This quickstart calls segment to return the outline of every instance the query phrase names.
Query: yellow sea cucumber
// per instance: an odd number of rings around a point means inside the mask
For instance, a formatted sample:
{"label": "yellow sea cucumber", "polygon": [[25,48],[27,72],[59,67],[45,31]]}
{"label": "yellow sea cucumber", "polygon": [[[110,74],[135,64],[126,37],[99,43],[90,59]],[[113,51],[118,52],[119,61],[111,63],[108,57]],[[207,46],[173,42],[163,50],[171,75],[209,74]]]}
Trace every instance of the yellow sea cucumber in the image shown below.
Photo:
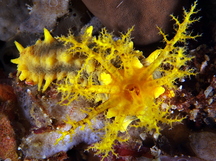
{"label": "yellow sea cucumber", "polygon": [[[10,61],[18,65],[17,69],[18,71],[18,76],[21,81],[25,80],[26,83],[33,85],[37,84],[40,91],[43,86],[43,93],[55,79],[60,80],[68,75],[68,73],[72,73],[76,70],[80,68],[83,61],[82,57],[77,55],[72,56],[67,53],[67,49],[64,44],[59,41],[51,36],[50,32],[46,29],[44,29],[44,39],[43,41],[39,39],[34,45],[24,48],[22,45],[15,41],[15,44],[20,53],[20,57],[16,59]],[[45,79],[45,84],[44,82]]]}
{"label": "yellow sea cucumber", "polygon": [[[42,85],[42,79],[47,80],[42,90],[45,91],[51,82],[55,79],[64,78],[63,81],[56,82],[56,89],[62,96],[62,102],[69,104],[80,97],[90,101],[97,102],[97,105],[88,108],[85,112],[87,117],[77,122],[70,119],[64,121],[73,126],[67,131],[61,131],[62,135],[56,142],[64,140],[65,136],[69,135],[73,136],[76,128],[80,127],[84,128],[87,124],[92,125],[91,120],[103,113],[105,118],[104,134],[99,142],[95,143],[91,148],[96,150],[97,154],[101,154],[105,157],[111,152],[115,153],[113,146],[116,140],[120,142],[127,141],[127,139],[119,137],[119,133],[127,133],[128,126],[145,127],[147,131],[153,131],[160,134],[160,127],[157,123],[164,123],[170,125],[174,122],[180,122],[182,119],[170,117],[170,106],[165,109],[160,108],[163,101],[160,97],[163,94],[168,92],[167,97],[173,97],[176,87],[174,83],[176,79],[194,74],[192,69],[184,70],[180,69],[193,58],[185,54],[186,50],[186,46],[178,46],[178,42],[185,43],[187,39],[195,39],[198,35],[193,36],[186,31],[190,25],[199,19],[191,19],[191,16],[197,12],[195,9],[197,3],[196,1],[188,12],[184,10],[184,20],[181,22],[173,16],[171,17],[176,23],[175,29],[176,33],[172,39],[168,40],[167,36],[159,29],[164,39],[166,46],[153,52],[144,60],[142,51],[134,50],[133,43],[130,38],[131,28],[126,34],[122,34],[119,39],[114,39],[112,34],[103,29],[98,37],[92,35],[93,26],[87,27],[82,35],[75,37],[70,33],[68,37],[63,36],[53,39],[45,29],[45,40],[37,42],[35,46],[28,47],[24,49],[21,45],[16,44],[21,53],[19,58],[12,61],[18,65],[19,78],[22,80],[27,79],[38,84],[38,90]],[[43,68],[39,78],[35,78],[35,67],[38,66]],[[24,54],[31,56],[32,66],[24,59]],[[30,55],[30,51],[35,51],[36,45],[41,45],[40,50],[41,54],[36,52]],[[25,60],[25,65],[21,62]],[[82,63],[74,63],[77,61]]]}

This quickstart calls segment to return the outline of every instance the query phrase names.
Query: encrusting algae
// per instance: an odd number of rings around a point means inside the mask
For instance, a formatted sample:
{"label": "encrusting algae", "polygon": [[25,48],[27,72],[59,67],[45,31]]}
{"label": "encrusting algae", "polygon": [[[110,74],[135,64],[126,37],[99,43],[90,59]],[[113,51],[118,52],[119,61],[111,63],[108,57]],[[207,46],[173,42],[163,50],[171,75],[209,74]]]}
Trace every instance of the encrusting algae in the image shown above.
{"label": "encrusting algae", "polygon": [[[19,43],[15,43],[20,53],[20,57],[11,61],[18,65],[18,75],[20,80],[25,80],[34,84],[38,84],[38,90],[44,92],[55,79],[56,90],[62,95],[61,103],[68,104],[81,97],[87,100],[95,103],[95,106],[90,107],[84,112],[88,115],[83,120],[75,121],[69,119],[64,122],[71,125],[71,130],[61,132],[62,136],[56,142],[63,141],[67,135],[73,136],[76,128],[81,127],[82,130],[88,125],[92,125],[93,120],[100,114],[104,114],[104,135],[100,137],[102,140],[89,147],[105,157],[111,152],[115,155],[114,146],[116,141],[123,142],[127,141],[127,138],[121,138],[119,133],[127,133],[128,126],[141,127],[145,127],[147,132],[153,131],[159,134],[160,130],[159,122],[172,126],[172,122],[180,122],[182,118],[175,118],[171,117],[170,107],[161,108],[163,100],[160,96],[163,94],[170,98],[174,96],[174,90],[178,88],[174,84],[175,80],[187,76],[194,75],[193,69],[182,70],[182,67],[193,58],[185,54],[186,50],[186,39],[194,39],[200,35],[192,36],[187,30],[190,25],[199,19],[192,19],[191,16],[197,13],[196,9],[197,1],[188,12],[184,10],[184,19],[181,23],[176,17],[171,16],[176,23],[175,27],[176,35],[169,41],[167,37],[159,28],[160,33],[163,37],[166,45],[163,49],[158,49],[152,53],[145,59],[142,52],[134,49],[130,36],[132,29],[130,29],[118,39],[114,38],[112,34],[108,33],[104,28],[98,37],[92,35],[93,27],[90,26],[85,29],[82,35],[76,37],[71,34],[67,37],[64,36],[53,38],[45,28],[44,32],[45,36],[45,41],[38,40],[35,45],[25,48],[22,47]],[[177,46],[179,42],[182,46]]]}

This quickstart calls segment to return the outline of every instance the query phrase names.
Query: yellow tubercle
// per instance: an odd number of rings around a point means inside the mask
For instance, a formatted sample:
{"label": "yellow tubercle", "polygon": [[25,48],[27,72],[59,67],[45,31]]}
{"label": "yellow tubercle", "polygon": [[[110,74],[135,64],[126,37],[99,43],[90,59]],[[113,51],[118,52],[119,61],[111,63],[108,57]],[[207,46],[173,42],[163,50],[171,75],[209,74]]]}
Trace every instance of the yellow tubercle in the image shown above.
{"label": "yellow tubercle", "polygon": [[66,65],[66,64],[71,63],[69,62],[73,59],[72,58],[69,54],[65,53],[62,54],[57,56],[57,58],[58,60]]}
{"label": "yellow tubercle", "polygon": [[84,38],[85,36],[88,37],[92,37],[93,27],[94,26],[89,26],[85,31],[84,36],[85,34]]}
{"label": "yellow tubercle", "polygon": [[165,88],[163,87],[162,87],[155,88],[155,91],[153,91],[154,95],[155,98],[157,98],[165,92]]}
{"label": "yellow tubercle", "polygon": [[52,69],[53,65],[54,66],[56,62],[55,56],[50,57],[52,56],[45,58],[44,58],[46,62],[46,68],[48,69]]}
{"label": "yellow tubercle", "polygon": [[16,41],[14,42],[16,47],[17,47],[18,51],[21,52],[25,49],[24,48],[21,44]]}
{"label": "yellow tubercle", "polygon": [[132,59],[131,63],[134,67],[139,69],[143,67],[143,64],[139,61],[137,57],[136,57]]}
{"label": "yellow tubercle", "polygon": [[86,72],[89,74],[95,71],[95,64],[93,60],[91,60],[87,63],[89,64],[86,64]]}
{"label": "yellow tubercle", "polygon": [[45,27],[44,30],[44,42],[47,43],[53,43],[55,40],[50,33]]}
{"label": "yellow tubercle", "polygon": [[99,77],[100,82],[105,85],[107,85],[111,83],[112,81],[111,75],[104,72],[102,72]]}
{"label": "yellow tubercle", "polygon": [[15,59],[11,60],[11,62],[15,64],[19,64],[19,59]]}

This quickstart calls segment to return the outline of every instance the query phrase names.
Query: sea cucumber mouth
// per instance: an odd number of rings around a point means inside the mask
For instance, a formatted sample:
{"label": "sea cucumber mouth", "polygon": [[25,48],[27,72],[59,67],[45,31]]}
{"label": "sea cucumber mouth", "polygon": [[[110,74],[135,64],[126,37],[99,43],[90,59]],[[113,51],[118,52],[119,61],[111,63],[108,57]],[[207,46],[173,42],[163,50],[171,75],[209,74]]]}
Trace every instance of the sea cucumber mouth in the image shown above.
{"label": "sea cucumber mouth", "polygon": [[126,98],[131,101],[134,97],[135,95],[135,97],[140,96],[140,87],[139,89],[138,85],[134,84],[129,84],[125,87],[124,91]]}
{"label": "sea cucumber mouth", "polygon": [[133,92],[137,95],[139,95],[140,91],[139,87],[137,85],[133,84],[128,84],[130,85],[127,85],[125,89],[131,92]]}

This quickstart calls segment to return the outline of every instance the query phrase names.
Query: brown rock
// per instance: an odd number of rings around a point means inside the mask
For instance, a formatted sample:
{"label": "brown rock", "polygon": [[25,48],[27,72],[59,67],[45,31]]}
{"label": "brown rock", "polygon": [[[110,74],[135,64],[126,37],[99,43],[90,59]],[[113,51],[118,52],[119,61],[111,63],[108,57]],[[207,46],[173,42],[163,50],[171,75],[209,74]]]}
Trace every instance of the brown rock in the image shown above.
{"label": "brown rock", "polygon": [[10,85],[4,84],[0,84],[0,102],[3,101],[1,102],[5,102],[9,100],[14,101],[16,101],[16,96],[14,92],[12,87]]}
{"label": "brown rock", "polygon": [[183,3],[187,2],[187,0],[150,0],[152,1],[146,0],[128,0],[130,1],[122,0],[109,0],[105,1],[97,0],[82,0],[88,8],[95,16],[99,18],[104,25],[110,30],[116,32],[125,32],[129,28],[135,26],[134,30],[131,37],[134,37],[134,42],[138,45],[145,45],[153,43],[158,41],[163,37],[157,33],[159,32],[157,26],[161,27],[167,34],[171,30],[172,26],[172,22],[169,20],[171,19],[169,15],[174,13],[175,14],[182,10]]}
{"label": "brown rock", "polygon": [[208,132],[201,132],[197,133],[193,133],[190,138],[190,143],[191,147],[196,155],[201,158],[210,161],[216,161],[216,155],[215,151],[216,145],[216,133]]}
{"label": "brown rock", "polygon": [[3,114],[0,114],[0,157],[1,159],[5,159],[10,158],[11,160],[16,161],[18,160],[17,150],[17,146],[16,142],[15,135],[14,131],[7,116]]}

